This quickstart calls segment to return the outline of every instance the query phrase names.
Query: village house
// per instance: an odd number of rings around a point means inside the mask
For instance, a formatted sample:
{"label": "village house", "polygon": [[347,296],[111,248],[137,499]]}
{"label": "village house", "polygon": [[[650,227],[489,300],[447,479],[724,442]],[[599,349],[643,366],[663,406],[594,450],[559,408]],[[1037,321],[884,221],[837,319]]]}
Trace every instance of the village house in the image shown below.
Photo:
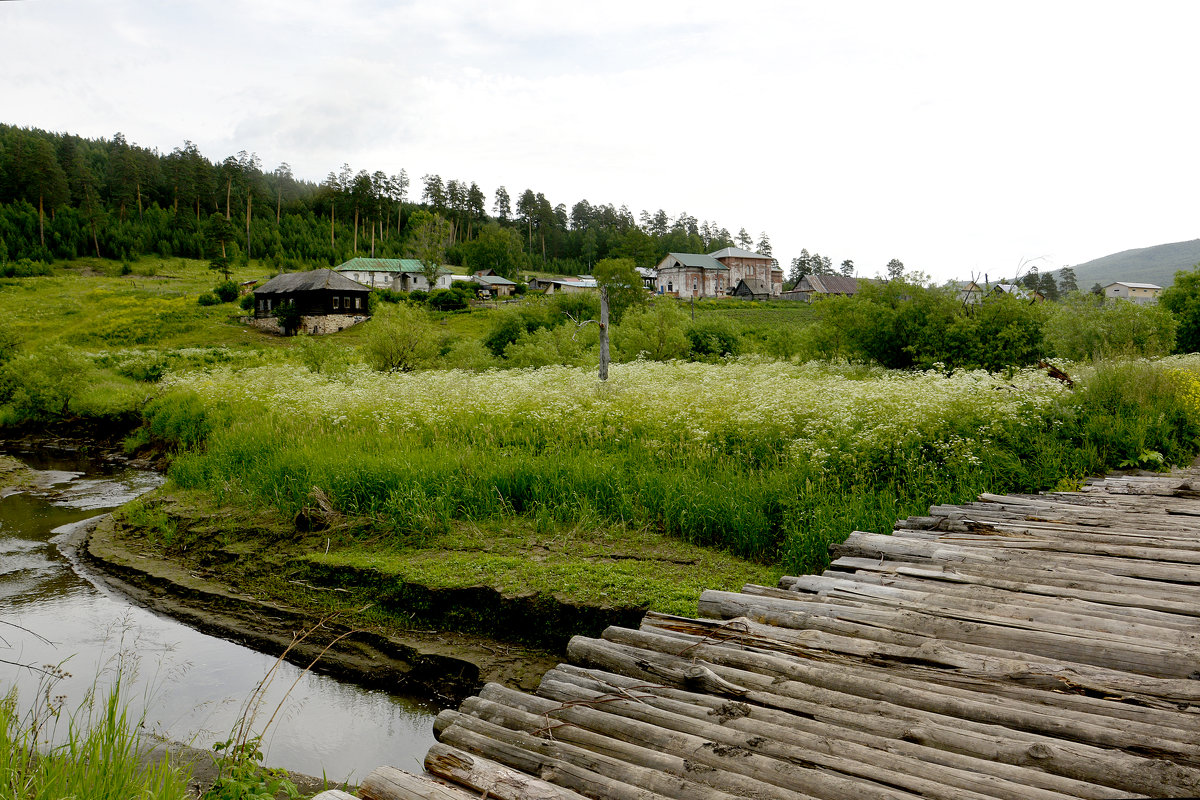
{"label": "village house", "polygon": [[1155,284],[1124,282],[1114,282],[1104,287],[1104,297],[1123,299],[1145,305],[1157,302],[1158,296],[1164,288]]}
{"label": "village house", "polygon": [[469,279],[479,286],[479,292],[485,292],[491,297],[495,298],[512,296],[516,287],[516,283],[499,275],[492,268],[475,272]]}
{"label": "village house", "polygon": [[1016,284],[1011,284],[1001,283],[992,288],[992,294],[1006,294],[1035,303],[1041,302],[1045,300],[1045,295],[1038,291],[1034,290],[1030,290],[1023,286]]}
{"label": "village house", "polygon": [[771,297],[778,297],[782,291],[783,272],[771,257],[738,248],[728,247],[710,254],[670,253],[656,267],[658,293],[683,297],[724,297],[732,294],[739,281],[746,279],[757,280],[769,287]]}
{"label": "village house", "polygon": [[859,290],[858,279],[841,275],[823,274],[804,275],[797,284],[790,290],[781,294],[781,299],[810,302],[816,298],[839,295],[848,296],[857,294]]}
{"label": "village house", "polygon": [[578,293],[598,290],[598,285],[592,276],[561,276],[553,278],[531,278],[528,283],[530,290],[541,291],[548,295],[559,293]]}
{"label": "village house", "polygon": [[300,315],[299,331],[315,335],[339,331],[365,320],[369,317],[368,304],[369,288],[333,270],[325,268],[304,272],[280,274],[254,290],[254,317],[246,321],[267,332],[284,333],[275,315],[281,306],[287,303],[294,304]]}
{"label": "village house", "polygon": [[[393,259],[356,257],[336,267],[336,271],[365,286],[375,289],[388,289],[395,291],[431,290],[421,261],[414,259]],[[432,289],[449,289],[454,276],[448,269],[438,267],[438,276]]]}

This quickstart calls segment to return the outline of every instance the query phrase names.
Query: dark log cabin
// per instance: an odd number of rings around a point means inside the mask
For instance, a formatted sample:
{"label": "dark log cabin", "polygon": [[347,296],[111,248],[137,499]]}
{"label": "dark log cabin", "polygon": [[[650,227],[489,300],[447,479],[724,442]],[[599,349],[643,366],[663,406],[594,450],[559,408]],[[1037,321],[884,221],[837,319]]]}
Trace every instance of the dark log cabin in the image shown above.
{"label": "dark log cabin", "polygon": [[302,316],[339,315],[367,315],[369,288],[330,269],[318,269],[313,271],[277,275],[263,285],[254,289],[255,303],[255,316],[259,318],[271,316],[283,303],[293,302]]}

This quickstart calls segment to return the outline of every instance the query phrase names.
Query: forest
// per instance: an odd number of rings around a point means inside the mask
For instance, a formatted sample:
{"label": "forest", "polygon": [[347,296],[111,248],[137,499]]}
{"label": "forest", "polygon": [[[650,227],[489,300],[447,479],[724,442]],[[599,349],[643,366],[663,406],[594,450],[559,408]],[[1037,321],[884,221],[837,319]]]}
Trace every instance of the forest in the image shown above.
{"label": "forest", "polygon": [[633,214],[626,205],[595,204],[583,198],[568,208],[531,189],[511,193],[502,185],[489,198],[476,182],[427,174],[414,183],[404,168],[394,174],[342,166],[319,183],[296,177],[286,162],[266,171],[257,155],[244,151],[213,161],[188,140],[167,154],[131,143],[119,132],[110,139],[89,139],[70,134],[0,125],[0,263],[25,259],[44,262],[88,256],[127,261],[142,256],[210,258],[216,241],[237,264],[258,258],[281,270],[337,265],[354,256],[395,257],[420,256],[417,232],[432,216],[445,236],[445,263],[464,266],[485,264],[511,276],[524,269],[570,274],[589,273],[596,262],[609,257],[630,258],[640,267],[652,267],[669,252],[707,252],[734,244],[770,255],[770,241],[764,232],[755,242],[743,226],[735,237],[727,228],[682,212],[672,218],[663,210]]}

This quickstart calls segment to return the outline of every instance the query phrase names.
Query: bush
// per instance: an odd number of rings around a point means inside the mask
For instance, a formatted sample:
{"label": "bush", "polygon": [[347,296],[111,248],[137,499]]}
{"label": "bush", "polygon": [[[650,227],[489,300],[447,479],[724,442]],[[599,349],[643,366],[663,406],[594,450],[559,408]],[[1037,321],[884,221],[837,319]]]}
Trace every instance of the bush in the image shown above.
{"label": "bush", "polygon": [[371,319],[367,340],[364,346],[364,355],[368,363],[375,369],[382,372],[406,372],[431,364],[440,353],[439,335],[427,313],[422,309],[405,305],[399,305],[381,310]]}
{"label": "bush", "polygon": [[1168,354],[1175,345],[1176,323],[1168,309],[1158,305],[1142,305],[1123,300],[1107,301],[1095,295],[1078,295],[1053,307],[1045,327],[1047,343],[1054,356],[1077,361],[1118,357],[1153,357]]}
{"label": "bush", "polygon": [[241,297],[239,301],[239,305],[242,310],[249,312],[253,312],[255,307],[255,296],[251,293]]}
{"label": "bush", "polygon": [[222,301],[213,293],[210,292],[201,294],[198,298],[199,305],[204,306],[213,306],[221,304]]}
{"label": "bush", "polygon": [[458,288],[434,290],[428,297],[428,304],[430,308],[439,311],[456,311],[468,308],[470,296]]}
{"label": "bush", "polygon": [[234,302],[238,297],[239,287],[234,281],[223,281],[214,288],[213,293],[219,298],[222,303],[227,303]]}
{"label": "bush", "polygon": [[16,356],[7,363],[0,374],[0,397],[9,403],[18,419],[49,420],[59,419],[68,416],[72,399],[86,387],[87,380],[92,371],[90,364],[74,350],[64,345],[55,344]]}
{"label": "bush", "polygon": [[16,277],[24,277],[47,276],[52,274],[52,267],[44,261],[37,261],[25,258],[14,261],[9,261],[0,266],[0,276],[11,278]]}
{"label": "bush", "polygon": [[687,316],[674,301],[660,299],[651,306],[630,309],[619,325],[614,326],[612,338],[615,358],[620,361],[630,361],[640,357],[658,361],[685,358],[690,350],[690,341],[687,332]]}
{"label": "bush", "polygon": [[726,319],[714,318],[694,323],[687,331],[691,355],[701,359],[708,359],[735,356],[741,352],[741,343],[739,335],[733,323]]}

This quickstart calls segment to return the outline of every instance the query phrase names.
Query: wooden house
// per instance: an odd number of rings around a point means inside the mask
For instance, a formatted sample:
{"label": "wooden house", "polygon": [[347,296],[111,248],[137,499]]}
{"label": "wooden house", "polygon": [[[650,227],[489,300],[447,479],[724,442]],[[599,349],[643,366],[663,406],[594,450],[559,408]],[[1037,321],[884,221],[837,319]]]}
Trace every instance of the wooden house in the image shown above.
{"label": "wooden house", "polygon": [[755,300],[765,300],[770,299],[771,295],[770,286],[767,282],[760,279],[754,278],[748,279],[744,278],[739,280],[732,293],[733,297]]}
{"label": "wooden house", "polygon": [[817,274],[803,276],[792,290],[782,293],[782,299],[795,300],[810,302],[814,299],[821,297],[840,295],[847,296],[857,294],[859,289],[858,279],[841,275]]}
{"label": "wooden house", "polygon": [[325,268],[304,272],[280,274],[254,290],[255,304],[253,316],[257,327],[279,333],[279,326],[274,317],[280,306],[292,302],[300,313],[300,330],[310,333],[325,333],[341,330],[368,318],[368,298],[371,291],[368,287],[356,282],[333,270]]}

